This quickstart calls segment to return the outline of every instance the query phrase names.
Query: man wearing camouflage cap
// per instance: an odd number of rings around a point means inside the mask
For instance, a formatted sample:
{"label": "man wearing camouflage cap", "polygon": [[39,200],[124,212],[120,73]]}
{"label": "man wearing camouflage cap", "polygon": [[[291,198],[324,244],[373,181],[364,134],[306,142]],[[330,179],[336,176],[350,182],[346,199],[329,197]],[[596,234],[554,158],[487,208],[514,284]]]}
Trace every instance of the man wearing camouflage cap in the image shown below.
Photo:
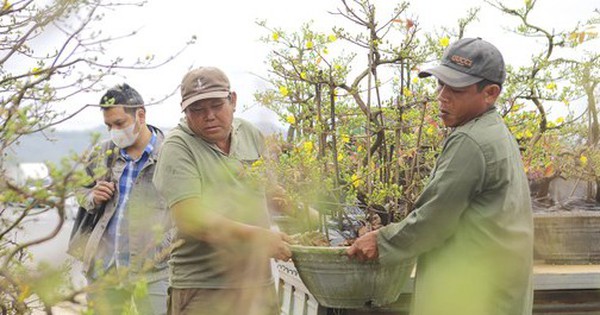
{"label": "man wearing camouflage cap", "polygon": [[278,314],[277,301],[270,269],[270,258],[288,259],[291,255],[287,242],[287,235],[270,230],[264,190],[251,184],[244,176],[244,169],[263,156],[264,146],[263,137],[257,129],[249,123],[233,116],[236,105],[237,95],[231,90],[228,78],[221,70],[211,67],[202,67],[189,72],[184,76],[181,86],[181,108],[185,116],[165,139],[154,179],[154,183],[167,202],[177,228],[175,248],[171,251],[169,308],[170,314],[219,315],[239,314],[258,315]]}
{"label": "man wearing camouflage cap", "polygon": [[439,66],[420,72],[419,77],[435,76],[438,81],[438,99],[441,120],[453,130],[446,140],[429,182],[418,199],[412,213],[404,220],[367,234],[357,240],[346,253],[364,260],[379,259],[380,263],[391,264],[400,260],[418,257],[417,270],[411,315],[523,315],[532,313],[533,222],[528,184],[517,143],[494,106],[506,76],[502,55],[493,45],[479,38],[463,38],[447,48]]}

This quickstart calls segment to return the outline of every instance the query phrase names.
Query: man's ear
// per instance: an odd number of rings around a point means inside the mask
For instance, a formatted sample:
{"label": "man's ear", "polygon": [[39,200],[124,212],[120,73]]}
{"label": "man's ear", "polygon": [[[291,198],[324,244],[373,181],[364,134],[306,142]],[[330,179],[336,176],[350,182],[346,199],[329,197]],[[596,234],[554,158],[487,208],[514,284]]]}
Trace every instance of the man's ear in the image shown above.
{"label": "man's ear", "polygon": [[490,106],[494,104],[500,94],[501,90],[500,86],[496,84],[490,84],[485,87],[483,91],[485,99],[486,104]]}
{"label": "man's ear", "polygon": [[139,122],[143,125],[145,125],[146,124],[145,117],[146,119],[145,115],[146,113],[145,108],[141,108],[137,110],[136,109],[136,114]]}
{"label": "man's ear", "polygon": [[235,112],[237,101],[237,96],[236,92],[232,91],[230,97],[230,103],[233,107],[233,108]]}

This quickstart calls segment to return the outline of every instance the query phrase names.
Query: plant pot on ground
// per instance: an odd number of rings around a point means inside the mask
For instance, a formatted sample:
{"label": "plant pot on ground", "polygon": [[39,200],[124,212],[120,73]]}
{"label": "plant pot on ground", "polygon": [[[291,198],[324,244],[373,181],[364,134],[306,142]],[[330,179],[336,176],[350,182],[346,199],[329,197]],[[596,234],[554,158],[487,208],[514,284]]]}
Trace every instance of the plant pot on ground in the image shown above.
{"label": "plant pot on ground", "polygon": [[600,206],[593,203],[586,202],[582,200],[575,200],[558,207],[546,209],[534,209],[534,242],[535,258],[550,264],[600,264],[600,259],[600,211]]}

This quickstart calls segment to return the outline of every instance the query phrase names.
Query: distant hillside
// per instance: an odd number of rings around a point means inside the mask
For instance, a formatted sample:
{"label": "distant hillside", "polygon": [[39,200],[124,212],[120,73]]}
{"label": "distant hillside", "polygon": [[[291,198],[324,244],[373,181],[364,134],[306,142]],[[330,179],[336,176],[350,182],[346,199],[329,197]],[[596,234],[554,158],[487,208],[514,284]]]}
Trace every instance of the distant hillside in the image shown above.
{"label": "distant hillside", "polygon": [[[11,162],[16,163],[25,163],[44,162],[49,161],[55,163],[59,163],[62,158],[66,156],[71,152],[81,153],[89,147],[92,133],[97,132],[101,133],[101,139],[108,139],[108,132],[104,126],[99,126],[94,129],[78,131],[59,131],[44,134],[40,133],[22,137],[19,144],[12,147],[12,152],[9,152]],[[277,132],[284,133],[283,129],[275,124],[267,121],[259,121],[254,123],[263,133],[268,134]],[[170,128],[161,128],[163,132],[167,133]]]}
{"label": "distant hillside", "polygon": [[38,133],[26,136],[20,138],[19,144],[12,146],[12,152],[10,152],[11,159],[18,163],[44,162],[48,161],[56,163],[60,162],[60,160],[71,152],[81,153],[89,147],[92,133],[97,132],[101,133],[101,138],[108,138],[108,134],[105,127],[100,126],[94,129],[78,131],[57,131],[49,133]]}

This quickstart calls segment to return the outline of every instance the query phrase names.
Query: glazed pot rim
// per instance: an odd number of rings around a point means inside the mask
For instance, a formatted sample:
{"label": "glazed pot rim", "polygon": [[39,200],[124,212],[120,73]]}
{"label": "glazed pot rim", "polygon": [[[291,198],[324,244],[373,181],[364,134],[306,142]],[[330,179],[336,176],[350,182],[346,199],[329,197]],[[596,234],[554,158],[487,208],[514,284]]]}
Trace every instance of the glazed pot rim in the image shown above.
{"label": "glazed pot rim", "polygon": [[311,253],[323,253],[334,254],[345,255],[347,250],[350,246],[317,246],[297,245],[290,245],[290,249],[294,252]]}
{"label": "glazed pot rim", "polygon": [[319,246],[303,245],[294,244],[290,245],[291,248],[306,249],[310,248],[321,249],[331,249],[338,250],[343,249],[347,249],[351,246]]}

